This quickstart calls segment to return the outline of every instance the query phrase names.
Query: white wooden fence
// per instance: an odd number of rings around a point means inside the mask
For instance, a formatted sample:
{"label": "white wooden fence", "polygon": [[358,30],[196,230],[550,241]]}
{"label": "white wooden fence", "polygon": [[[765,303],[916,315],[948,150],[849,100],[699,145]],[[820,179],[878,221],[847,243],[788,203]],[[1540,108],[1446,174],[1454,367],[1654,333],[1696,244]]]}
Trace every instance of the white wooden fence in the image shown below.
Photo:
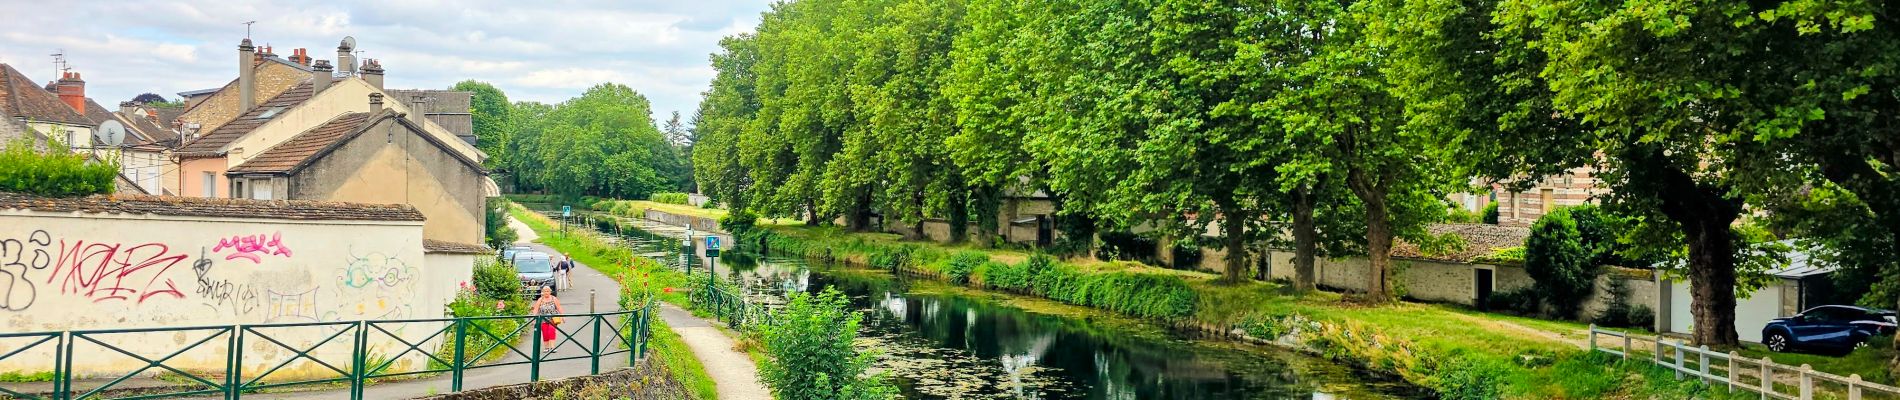
{"label": "white wooden fence", "polygon": [[[1591,350],[1619,356],[1626,360],[1640,357],[1639,352],[1648,351],[1650,360],[1656,365],[1673,370],[1677,379],[1697,379],[1713,388],[1726,386],[1728,391],[1744,390],[1761,394],[1761,399],[1812,400],[1818,398],[1844,398],[1850,400],[1877,399],[1900,399],[1900,388],[1866,381],[1857,374],[1845,377],[1815,370],[1809,365],[1792,366],[1774,363],[1769,357],[1754,359],[1742,356],[1736,352],[1723,353],[1710,350],[1707,346],[1695,347],[1687,346],[1680,340],[1667,340],[1659,335],[1652,338],[1639,338],[1654,345],[1650,346],[1632,345],[1636,339],[1629,333],[1606,330],[1590,325],[1589,346]],[[1600,345],[1599,335],[1613,339],[1606,345]]]}

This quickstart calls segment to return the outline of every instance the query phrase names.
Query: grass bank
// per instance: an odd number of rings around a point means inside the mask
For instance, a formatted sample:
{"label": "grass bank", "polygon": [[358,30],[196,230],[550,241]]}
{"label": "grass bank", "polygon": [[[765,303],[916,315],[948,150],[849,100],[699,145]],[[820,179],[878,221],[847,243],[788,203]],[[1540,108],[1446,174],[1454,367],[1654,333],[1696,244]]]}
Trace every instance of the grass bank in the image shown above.
{"label": "grass bank", "polygon": [[908,272],[970,287],[1043,297],[1066,303],[1103,309],[1206,333],[1296,349],[1399,377],[1451,399],[1489,399],[1679,398],[1686,393],[1700,393],[1696,385],[1649,379],[1654,367],[1623,363],[1583,351],[1585,325],[1484,313],[1451,306],[1409,303],[1369,306],[1353,304],[1330,292],[1292,293],[1275,282],[1221,283],[1214,274],[1158,268],[1138,263],[1056,259],[1024,252],[901,240],[892,234],[845,232],[834,227],[765,226],[740,234],[741,246],[763,246],[770,251]]}
{"label": "grass bank", "polygon": [[[623,288],[622,298],[627,299],[646,296],[656,296],[663,301],[684,306],[690,302],[683,291],[666,289],[687,287],[688,277],[648,259],[636,257],[626,248],[613,246],[582,229],[570,229],[568,234],[561,234],[553,221],[515,205],[509,212],[539,235],[539,242],[566,254],[575,260],[616,279]],[[652,322],[652,356],[660,357],[670,369],[670,373],[698,399],[708,400],[717,398],[714,382],[688,347],[656,314]]]}

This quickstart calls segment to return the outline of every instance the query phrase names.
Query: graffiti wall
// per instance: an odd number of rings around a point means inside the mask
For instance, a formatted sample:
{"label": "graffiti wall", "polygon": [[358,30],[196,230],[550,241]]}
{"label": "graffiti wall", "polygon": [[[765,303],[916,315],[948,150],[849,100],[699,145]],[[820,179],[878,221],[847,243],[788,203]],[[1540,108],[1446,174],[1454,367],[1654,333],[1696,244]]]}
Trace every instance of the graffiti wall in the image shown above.
{"label": "graffiti wall", "polygon": [[[88,215],[0,209],[0,332],[21,332],[178,327],[227,327],[240,324],[311,323],[440,318],[459,283],[468,280],[470,265],[425,265],[421,222],[273,220],[110,214]],[[246,333],[244,368],[263,372],[290,360],[292,373],[321,375],[321,367],[295,357],[301,351],[334,364],[347,358],[353,334],[336,335],[350,327],[340,324],[290,328],[272,328]],[[202,340],[206,343],[170,359],[167,366],[222,371],[230,338],[213,329],[153,333],[96,335],[101,341],[154,360]],[[108,351],[96,343],[77,340],[74,365],[80,372],[121,373],[146,365],[140,359]],[[405,343],[425,342],[440,324],[405,324],[371,336],[370,343],[388,358],[402,352]],[[41,351],[50,359],[50,348],[39,349],[0,362],[0,371],[47,371],[31,355]],[[0,343],[0,355],[25,345],[21,341]],[[420,353],[399,357],[404,365],[421,362]]]}

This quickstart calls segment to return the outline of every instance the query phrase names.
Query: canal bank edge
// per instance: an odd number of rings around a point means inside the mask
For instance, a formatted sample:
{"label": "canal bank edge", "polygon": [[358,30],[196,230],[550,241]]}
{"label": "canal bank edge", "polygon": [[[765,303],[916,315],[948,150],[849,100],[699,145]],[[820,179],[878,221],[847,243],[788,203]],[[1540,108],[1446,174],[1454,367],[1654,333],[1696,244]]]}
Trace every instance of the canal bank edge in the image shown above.
{"label": "canal bank edge", "polygon": [[[1200,307],[1179,318],[1138,314],[1101,307],[1094,307],[1166,324],[1175,329],[1205,336],[1292,349],[1359,366],[1365,370],[1399,377],[1449,399],[1528,398],[1595,398],[1611,396],[1668,397],[1702,390],[1692,385],[1650,380],[1601,356],[1581,351],[1577,343],[1564,339],[1561,334],[1518,325],[1502,317],[1449,311],[1435,306],[1405,303],[1381,307],[1362,307],[1341,303],[1339,295],[1320,292],[1295,297],[1282,295],[1262,282],[1229,287],[1199,282],[1192,286],[1201,305],[1218,304],[1250,310],[1239,312]],[[741,245],[778,253],[896,271],[980,289],[1004,291],[1086,306],[1092,305],[1024,290],[999,289],[985,283],[986,269],[1005,264],[992,257],[973,270],[956,264],[952,252],[932,244],[799,236],[814,228],[765,226],[737,233]],[[1143,271],[1114,263],[1101,272],[1182,277],[1191,274],[1170,270]],[[932,247],[920,258],[916,249]],[[964,254],[982,251],[965,249],[953,253]]]}

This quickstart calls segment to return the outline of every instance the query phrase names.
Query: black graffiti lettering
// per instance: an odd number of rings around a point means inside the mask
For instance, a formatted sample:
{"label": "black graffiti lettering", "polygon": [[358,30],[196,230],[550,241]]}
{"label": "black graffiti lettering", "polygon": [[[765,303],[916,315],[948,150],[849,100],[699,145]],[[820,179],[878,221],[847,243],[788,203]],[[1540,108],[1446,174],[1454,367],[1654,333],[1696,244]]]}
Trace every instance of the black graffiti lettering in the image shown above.
{"label": "black graffiti lettering", "polygon": [[9,311],[22,311],[28,309],[36,302],[38,293],[37,286],[29,277],[29,272],[44,269],[51,265],[52,258],[45,248],[53,242],[50,233],[43,230],[34,230],[23,242],[19,239],[10,239],[0,240],[0,310]]}

